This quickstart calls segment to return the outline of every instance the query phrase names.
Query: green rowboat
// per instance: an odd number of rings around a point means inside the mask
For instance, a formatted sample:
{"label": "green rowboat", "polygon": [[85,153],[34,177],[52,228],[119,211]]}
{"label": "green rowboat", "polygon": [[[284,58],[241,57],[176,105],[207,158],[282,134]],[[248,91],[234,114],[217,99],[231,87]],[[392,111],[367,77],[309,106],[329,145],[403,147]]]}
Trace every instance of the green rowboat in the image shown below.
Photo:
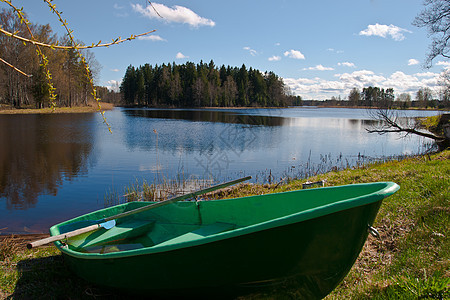
{"label": "green rowboat", "polygon": [[[110,229],[103,228],[55,242],[69,267],[81,277],[96,284],[140,293],[166,295],[170,293],[185,295],[186,291],[201,293],[208,291],[219,293],[225,290],[245,291],[270,285],[293,286],[300,296],[307,299],[321,299],[332,291],[346,275],[359,255],[383,199],[395,193],[400,187],[391,181],[301,190],[232,199],[208,201],[187,201],[171,203],[118,219],[116,225]],[[152,204],[149,202],[133,202],[93,212],[53,226],[50,230],[52,237],[74,229],[81,223],[116,215]]]}

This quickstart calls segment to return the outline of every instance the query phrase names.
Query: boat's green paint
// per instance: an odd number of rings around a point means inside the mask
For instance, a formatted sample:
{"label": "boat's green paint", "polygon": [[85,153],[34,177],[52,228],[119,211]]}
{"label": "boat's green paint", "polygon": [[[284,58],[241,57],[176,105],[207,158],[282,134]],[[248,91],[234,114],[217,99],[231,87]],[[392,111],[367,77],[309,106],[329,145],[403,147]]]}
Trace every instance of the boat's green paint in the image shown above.
{"label": "boat's green paint", "polygon": [[[285,285],[290,284],[305,298],[312,299],[324,297],[344,278],[356,259],[367,237],[369,227],[373,222],[383,199],[397,191],[400,186],[391,182],[373,183],[311,189],[223,200],[174,203],[117,220],[116,228],[89,233],[55,244],[62,252],[69,266],[80,276],[97,284],[140,292],[159,292],[193,290],[202,290],[208,288],[243,288],[278,283]],[[54,226],[49,230],[52,235],[60,234],[61,226],[66,231],[73,230],[70,225],[79,221],[100,219],[149,204],[148,202],[133,202],[93,212]]]}

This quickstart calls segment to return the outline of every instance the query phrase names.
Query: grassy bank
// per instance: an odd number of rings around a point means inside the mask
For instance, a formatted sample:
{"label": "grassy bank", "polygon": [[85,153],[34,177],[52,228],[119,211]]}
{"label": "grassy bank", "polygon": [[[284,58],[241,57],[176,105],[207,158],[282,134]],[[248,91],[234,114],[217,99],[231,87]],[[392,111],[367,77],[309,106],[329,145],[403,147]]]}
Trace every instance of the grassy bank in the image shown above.
{"label": "grassy bank", "polygon": [[[56,114],[63,113],[87,113],[98,112],[98,108],[97,104],[91,104],[87,106],[62,107],[48,108],[39,109],[28,107],[30,108],[24,108],[18,109],[5,105],[0,105],[0,114],[45,114],[58,113]],[[110,103],[103,103],[102,101],[101,106],[102,110],[110,110],[114,108],[114,105]]]}
{"label": "grassy bank", "polygon": [[[401,190],[384,201],[374,225],[381,233],[381,240],[370,237],[356,263],[349,274],[327,299],[417,299],[429,297],[439,299],[450,297],[450,245],[449,241],[450,215],[449,195],[450,161],[450,149],[439,154],[377,164],[373,164],[362,168],[324,174],[308,179],[314,181],[327,179],[327,186],[365,182],[382,181],[394,181],[401,186]],[[0,243],[0,298],[12,297],[17,299],[42,298],[73,298],[78,299],[109,298],[118,299],[122,297],[108,290],[96,287],[78,278],[67,271],[61,258],[53,246],[34,250],[27,250],[20,246],[17,239],[8,238]],[[303,181],[294,181],[284,185],[242,185],[238,188],[225,190],[211,196],[213,198],[231,197],[299,189]],[[285,291],[277,291],[277,294],[259,294],[245,297],[241,299],[295,299],[295,294]]]}
{"label": "grassy bank", "polygon": [[450,150],[437,155],[375,165],[359,170],[350,170],[318,176],[318,178],[327,179],[329,184],[335,185],[360,182],[383,181],[395,181],[401,186],[401,190],[384,202],[374,225],[381,233],[381,241],[370,236],[357,262],[340,286],[330,295],[327,299],[342,299],[346,298],[359,299],[413,299],[430,298],[441,299],[450,296],[450,245],[449,241],[450,215]]}

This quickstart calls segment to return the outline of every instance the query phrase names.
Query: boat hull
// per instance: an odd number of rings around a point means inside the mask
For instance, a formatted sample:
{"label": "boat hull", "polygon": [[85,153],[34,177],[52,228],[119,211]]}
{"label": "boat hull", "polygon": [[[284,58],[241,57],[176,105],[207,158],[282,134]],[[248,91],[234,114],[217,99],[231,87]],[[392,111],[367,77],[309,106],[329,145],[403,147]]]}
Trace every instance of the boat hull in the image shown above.
{"label": "boat hull", "polygon": [[140,293],[162,295],[178,294],[185,295],[188,290],[190,295],[201,294],[210,291],[243,294],[255,291],[264,286],[277,286],[295,293],[296,298],[319,299],[324,297],[335,288],[348,272],[360,253],[368,234],[368,226],[372,225],[381,204],[381,200],[372,203],[343,210],[315,218],[236,236],[203,244],[155,253],[107,259],[85,259],[70,255],[65,251],[61,250],[70,268],[81,277],[96,284]]}

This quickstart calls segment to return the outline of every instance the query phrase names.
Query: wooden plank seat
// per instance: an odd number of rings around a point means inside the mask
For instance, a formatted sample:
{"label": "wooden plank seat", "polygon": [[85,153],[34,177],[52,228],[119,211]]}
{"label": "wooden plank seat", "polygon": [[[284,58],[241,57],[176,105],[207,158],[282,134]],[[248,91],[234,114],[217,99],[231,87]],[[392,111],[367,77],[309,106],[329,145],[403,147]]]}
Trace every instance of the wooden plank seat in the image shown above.
{"label": "wooden plank seat", "polygon": [[234,229],[236,226],[235,224],[220,222],[215,223],[206,225],[202,225],[200,228],[173,238],[163,242],[154,246],[163,246],[191,241],[204,238],[204,237],[216,234],[230,230]]}
{"label": "wooden plank seat", "polygon": [[85,248],[97,245],[115,243],[125,239],[129,239],[138,237],[143,235],[150,231],[154,225],[155,221],[137,220],[131,220],[126,222],[118,224],[112,228],[107,230],[103,229],[103,228],[94,232],[83,235],[78,236],[69,240],[69,244],[73,247],[78,248]]}

